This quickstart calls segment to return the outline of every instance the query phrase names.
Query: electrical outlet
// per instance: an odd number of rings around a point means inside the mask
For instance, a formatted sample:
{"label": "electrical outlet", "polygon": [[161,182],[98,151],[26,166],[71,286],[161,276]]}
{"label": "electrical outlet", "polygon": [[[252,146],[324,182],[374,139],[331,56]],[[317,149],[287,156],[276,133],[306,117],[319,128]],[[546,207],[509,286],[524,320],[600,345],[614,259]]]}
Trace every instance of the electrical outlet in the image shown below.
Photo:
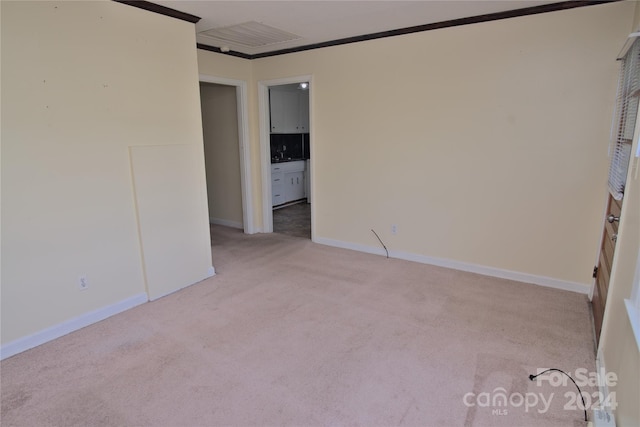
{"label": "electrical outlet", "polygon": [[80,276],[79,279],[78,285],[80,290],[84,290],[88,289],[89,284],[86,276]]}
{"label": "electrical outlet", "polygon": [[398,227],[397,224],[392,224],[391,227],[391,233],[394,235],[396,235],[398,231]]}

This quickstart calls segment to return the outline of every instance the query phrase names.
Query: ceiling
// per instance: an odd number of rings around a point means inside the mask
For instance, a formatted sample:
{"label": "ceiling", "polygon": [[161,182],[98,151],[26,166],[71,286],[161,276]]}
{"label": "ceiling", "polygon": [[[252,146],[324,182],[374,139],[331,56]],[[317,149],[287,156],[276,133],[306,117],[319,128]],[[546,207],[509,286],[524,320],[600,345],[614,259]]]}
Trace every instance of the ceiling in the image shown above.
{"label": "ceiling", "polygon": [[[195,26],[198,43],[251,56],[264,54],[353,37],[458,19],[503,12],[530,7],[566,2],[538,0],[463,0],[417,1],[394,0],[379,1],[260,1],[154,0],[153,3],[200,17]],[[256,26],[265,25],[272,28],[260,28],[240,29],[232,34],[218,34],[216,39],[203,33],[209,30],[228,27],[246,23]],[[249,34],[260,34],[256,41],[245,38]],[[234,41],[239,34],[245,36],[240,42]],[[289,40],[276,43],[272,40]],[[274,35],[275,39],[266,38]]]}

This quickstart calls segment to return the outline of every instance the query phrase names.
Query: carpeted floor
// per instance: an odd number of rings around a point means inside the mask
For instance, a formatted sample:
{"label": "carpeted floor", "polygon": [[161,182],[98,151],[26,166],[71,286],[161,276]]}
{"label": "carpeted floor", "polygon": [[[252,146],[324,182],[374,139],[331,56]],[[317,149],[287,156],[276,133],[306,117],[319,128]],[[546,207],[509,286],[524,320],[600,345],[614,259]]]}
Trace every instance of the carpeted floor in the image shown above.
{"label": "carpeted floor", "polygon": [[311,239],[311,205],[305,202],[299,203],[282,208],[275,209],[273,212],[273,231],[277,233],[285,234],[290,236]]}
{"label": "carpeted floor", "polygon": [[[583,426],[582,411],[562,409],[573,386],[553,387],[529,381],[526,376],[538,368],[555,367],[572,372],[581,367],[595,370],[588,299],[582,295],[318,245],[308,240],[277,234],[247,236],[238,230],[215,226],[211,227],[216,276],[152,303],[148,303],[1,362],[2,426],[317,426],[340,425],[385,426]],[[553,399],[547,411],[541,403],[527,408],[519,398],[503,406],[486,406],[480,397],[503,392],[508,396],[542,396]]]}

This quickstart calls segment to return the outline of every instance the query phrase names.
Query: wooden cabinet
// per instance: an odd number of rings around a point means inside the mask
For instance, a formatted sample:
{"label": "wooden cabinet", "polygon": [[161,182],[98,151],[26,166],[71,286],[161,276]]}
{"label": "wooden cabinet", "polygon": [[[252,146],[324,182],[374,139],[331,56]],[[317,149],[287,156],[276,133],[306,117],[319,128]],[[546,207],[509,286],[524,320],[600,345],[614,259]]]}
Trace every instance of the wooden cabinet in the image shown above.
{"label": "wooden cabinet", "polygon": [[309,132],[309,98],[308,91],[294,88],[278,88],[276,87],[269,90],[271,128],[271,133],[305,133]]}
{"label": "wooden cabinet", "polygon": [[288,162],[273,164],[271,166],[272,198],[272,206],[276,206],[293,201],[305,198],[305,161],[293,161]]}

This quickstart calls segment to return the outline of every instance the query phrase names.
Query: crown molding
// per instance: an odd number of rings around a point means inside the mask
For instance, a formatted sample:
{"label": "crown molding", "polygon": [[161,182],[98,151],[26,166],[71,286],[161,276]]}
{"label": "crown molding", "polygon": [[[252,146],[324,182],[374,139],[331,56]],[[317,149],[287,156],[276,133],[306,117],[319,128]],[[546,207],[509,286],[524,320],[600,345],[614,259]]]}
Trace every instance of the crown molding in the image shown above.
{"label": "crown molding", "polygon": [[137,0],[113,0],[113,1],[145,10],[163,15],[192,23],[196,23],[200,21],[200,17],[183,12],[177,10],[153,3],[147,1]]}
{"label": "crown molding", "polygon": [[383,38],[453,27],[506,19],[583,7],[616,2],[624,0],[572,0],[555,3],[541,5],[507,11],[456,19],[392,30],[345,38],[312,44],[256,54],[247,54],[235,51],[229,51],[223,52],[219,47],[198,43],[197,48],[223,54],[251,60],[287,54],[366,41]]}

